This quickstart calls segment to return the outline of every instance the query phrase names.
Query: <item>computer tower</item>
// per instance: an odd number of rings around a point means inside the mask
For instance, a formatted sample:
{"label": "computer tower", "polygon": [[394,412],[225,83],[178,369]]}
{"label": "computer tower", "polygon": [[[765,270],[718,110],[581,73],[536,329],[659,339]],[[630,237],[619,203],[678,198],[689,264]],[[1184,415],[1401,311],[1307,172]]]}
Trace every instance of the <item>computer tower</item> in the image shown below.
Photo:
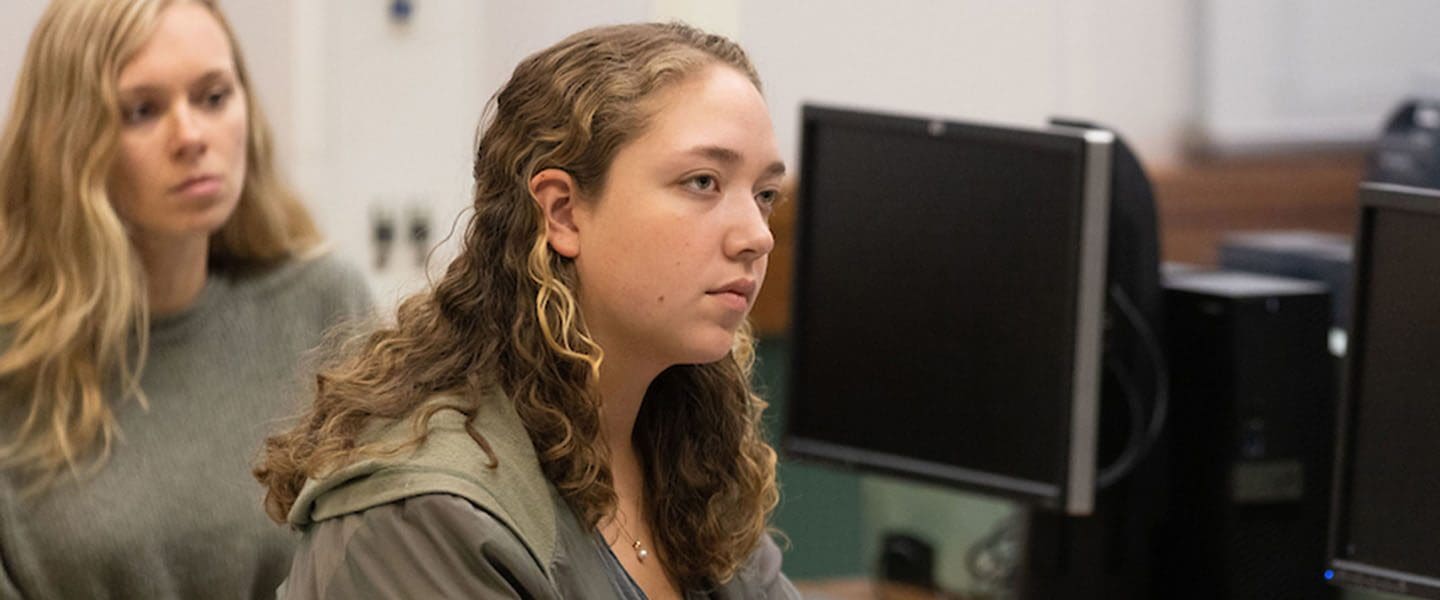
{"label": "computer tower", "polygon": [[1167,272],[1164,280],[1172,389],[1168,435],[1168,503],[1156,535],[1155,599],[1323,599],[1336,597],[1323,579],[1334,431],[1335,378],[1326,340],[1330,321],[1330,294],[1322,283],[1230,271]]}
{"label": "computer tower", "polygon": [[1325,282],[1331,291],[1332,307],[1332,327],[1348,331],[1350,320],[1351,279],[1353,256],[1353,245],[1349,236],[1331,233],[1297,230],[1271,230],[1227,234],[1219,243],[1218,264],[1222,269],[1244,271],[1300,279]]}

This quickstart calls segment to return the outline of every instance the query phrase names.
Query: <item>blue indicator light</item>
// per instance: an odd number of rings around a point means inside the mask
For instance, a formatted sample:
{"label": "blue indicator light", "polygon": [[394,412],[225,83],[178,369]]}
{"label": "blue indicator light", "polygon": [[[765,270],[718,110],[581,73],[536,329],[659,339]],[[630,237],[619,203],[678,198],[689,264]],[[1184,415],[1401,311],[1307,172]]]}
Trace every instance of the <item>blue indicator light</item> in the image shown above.
{"label": "blue indicator light", "polygon": [[1327,581],[1333,579],[1334,575],[1334,571],[1330,569],[1324,570],[1324,577]]}

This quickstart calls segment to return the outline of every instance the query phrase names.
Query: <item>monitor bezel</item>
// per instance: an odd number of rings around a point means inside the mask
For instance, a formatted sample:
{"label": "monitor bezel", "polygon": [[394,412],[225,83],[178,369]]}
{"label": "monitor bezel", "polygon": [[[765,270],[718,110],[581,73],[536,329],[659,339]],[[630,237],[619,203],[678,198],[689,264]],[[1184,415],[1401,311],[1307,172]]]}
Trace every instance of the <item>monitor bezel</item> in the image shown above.
{"label": "monitor bezel", "polygon": [[[1115,137],[1111,131],[1060,126],[1026,129],[807,104],[802,107],[795,261],[790,323],[792,336],[803,336],[803,311],[806,273],[799,267],[808,254],[808,216],[815,203],[810,201],[806,175],[811,171],[811,130],[817,123],[894,131],[934,137],[967,136],[973,139],[1002,140],[1041,145],[1080,147],[1083,164],[1083,188],[1076,292],[1074,346],[1066,431],[1067,456],[1062,482],[1054,484],[870,450],[797,435],[789,428],[797,405],[795,376],[790,378],[787,426],[781,445],[788,455],[904,477],[909,477],[1016,499],[1077,516],[1093,512],[1096,483],[1100,380],[1111,191],[1111,166]],[[792,344],[792,374],[804,351],[799,344]]]}
{"label": "monitor bezel", "polygon": [[1369,316],[1369,280],[1373,246],[1373,222],[1380,211],[1416,212],[1440,217],[1440,191],[1393,184],[1364,182],[1359,187],[1354,259],[1352,271],[1352,302],[1351,327],[1347,335],[1341,393],[1336,422],[1336,447],[1327,553],[1327,570],[1324,576],[1334,585],[1440,599],[1440,578],[1401,571],[1341,557],[1339,549],[1348,541],[1344,538],[1349,526],[1350,489],[1353,476],[1352,448],[1354,444],[1358,389],[1364,367],[1365,329]]}

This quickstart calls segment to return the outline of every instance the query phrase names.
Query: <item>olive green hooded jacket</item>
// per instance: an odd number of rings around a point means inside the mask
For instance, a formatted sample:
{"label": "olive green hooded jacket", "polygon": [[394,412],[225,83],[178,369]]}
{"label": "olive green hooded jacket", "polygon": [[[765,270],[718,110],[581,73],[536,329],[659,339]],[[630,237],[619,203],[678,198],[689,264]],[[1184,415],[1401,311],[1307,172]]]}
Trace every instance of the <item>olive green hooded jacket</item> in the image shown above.
{"label": "olive green hooded jacket", "polygon": [[[630,599],[644,597],[619,567],[595,530],[583,524],[544,476],[529,437],[510,399],[495,392],[483,404],[473,424],[499,460],[496,465],[464,429],[465,415],[452,408],[443,408],[428,421],[428,439],[414,451],[360,461],[305,484],[288,516],[289,523],[305,532],[289,576],[278,592],[281,599],[380,598],[563,598]],[[763,536],[759,547],[731,580],[712,590],[687,590],[687,599],[799,598],[798,593],[780,571],[780,552],[769,536]],[[406,420],[373,431],[383,445],[399,447],[416,433]]]}

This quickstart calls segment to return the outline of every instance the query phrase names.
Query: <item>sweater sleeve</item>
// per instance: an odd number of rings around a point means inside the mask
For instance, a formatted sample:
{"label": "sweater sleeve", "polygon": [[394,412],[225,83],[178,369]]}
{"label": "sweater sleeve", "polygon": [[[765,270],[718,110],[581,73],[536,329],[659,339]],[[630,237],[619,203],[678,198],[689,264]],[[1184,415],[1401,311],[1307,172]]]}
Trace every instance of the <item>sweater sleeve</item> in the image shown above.
{"label": "sweater sleeve", "polygon": [[[12,573],[15,568],[15,558],[12,543],[6,533],[9,521],[16,519],[18,514],[13,509],[14,491],[10,480],[0,472],[0,599],[18,599],[22,597]],[[11,441],[11,432],[5,425],[16,422],[11,411],[16,410],[10,402],[2,382],[0,382],[0,443],[7,443]],[[10,336],[7,326],[0,326],[0,355],[7,349]]]}
{"label": "sweater sleeve", "polygon": [[516,535],[496,518],[460,497],[444,494],[425,494],[317,523],[308,529],[293,563],[291,574],[278,593],[280,599],[461,598],[557,598],[554,586]]}
{"label": "sweater sleeve", "polygon": [[[7,522],[17,518],[16,512],[12,510],[14,500],[10,482],[0,475],[0,599],[20,599],[24,598],[15,579],[16,561],[15,550],[9,537],[5,535],[7,527]],[[4,440],[4,435],[0,432],[0,440]]]}
{"label": "sweater sleeve", "polygon": [[0,598],[13,598],[18,599],[22,597],[17,587],[9,575],[9,566],[3,562],[3,556],[0,556]]}
{"label": "sweater sleeve", "polygon": [[348,324],[355,319],[363,319],[373,316],[375,305],[373,293],[362,271],[355,265],[330,254],[317,258],[318,264],[312,268],[317,272],[310,285],[319,288],[319,296],[325,316],[326,325]]}

